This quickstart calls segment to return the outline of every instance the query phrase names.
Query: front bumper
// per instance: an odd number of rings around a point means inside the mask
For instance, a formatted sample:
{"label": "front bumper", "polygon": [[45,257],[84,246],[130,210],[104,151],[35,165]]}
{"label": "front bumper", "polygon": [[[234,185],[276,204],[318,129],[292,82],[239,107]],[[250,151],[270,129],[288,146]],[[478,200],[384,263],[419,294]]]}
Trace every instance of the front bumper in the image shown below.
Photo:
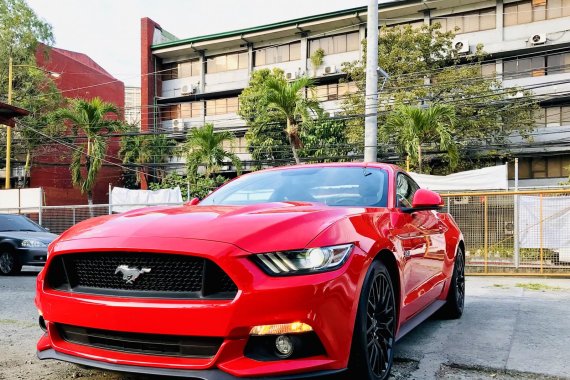
{"label": "front bumper", "polygon": [[[234,300],[172,300],[111,297],[69,293],[50,289],[44,285],[45,270],[38,276],[36,304],[47,322],[48,333],[38,342],[38,357],[59,359],[67,361],[90,361],[90,366],[130,372],[170,374],[170,371],[185,373],[174,375],[206,379],[221,379],[237,377],[296,376],[307,377],[309,373],[327,374],[341,371],[347,367],[352,337],[356,307],[366,256],[356,247],[346,264],[336,271],[311,275],[277,278],[268,276],[248,258],[250,254],[228,244],[206,241],[155,238],[153,245],[164,247],[178,247],[171,253],[183,253],[207,257],[215,262],[232,278],[240,290]],[[67,342],[59,336],[55,323],[124,332],[223,338],[223,343],[213,358],[187,358],[140,354],[109,350]],[[292,322],[303,322],[312,326],[324,348],[325,354],[296,359],[261,361],[245,356],[244,352],[252,326]],[[118,242],[111,239],[90,239],[89,249],[127,246],[131,250],[148,250],[148,242],[143,243],[140,239]],[[78,240],[59,247],[55,255],[82,249]],[[213,258],[211,252],[217,253]]]}
{"label": "front bumper", "polygon": [[16,252],[18,259],[22,265],[41,266],[45,265],[47,258],[47,248],[36,248],[20,247],[16,249]]}

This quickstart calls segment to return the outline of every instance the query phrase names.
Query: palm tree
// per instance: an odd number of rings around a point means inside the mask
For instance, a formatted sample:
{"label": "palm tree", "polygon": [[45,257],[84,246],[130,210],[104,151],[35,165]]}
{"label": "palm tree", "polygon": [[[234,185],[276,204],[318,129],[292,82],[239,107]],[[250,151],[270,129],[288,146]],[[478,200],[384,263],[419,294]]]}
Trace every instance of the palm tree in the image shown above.
{"label": "palm tree", "polygon": [[389,115],[386,124],[386,128],[387,136],[394,136],[396,140],[400,150],[405,151],[410,158],[418,164],[418,168],[420,173],[422,172],[422,144],[434,142],[438,142],[441,150],[447,151],[450,168],[456,168],[458,161],[458,156],[456,144],[453,139],[454,127],[456,121],[456,117],[454,109],[447,105],[441,105],[437,104],[426,109],[407,105],[400,106]]}
{"label": "palm tree", "polygon": [[[136,183],[141,185],[141,189],[148,189],[147,174],[147,169],[145,164],[154,163],[160,164],[167,162],[168,158],[172,156],[176,142],[163,134],[152,135],[144,134],[133,134],[135,135],[124,136],[121,140],[119,154],[125,164],[134,164],[141,169],[136,171]],[[133,129],[133,132],[138,132],[138,129]]]}
{"label": "palm tree", "polygon": [[300,163],[298,153],[298,149],[302,147],[297,119],[301,118],[304,122],[310,120],[310,110],[315,110],[318,106],[317,101],[304,97],[302,90],[305,88],[311,88],[313,85],[313,79],[306,77],[301,77],[289,83],[283,79],[271,78],[266,82],[267,92],[267,99],[269,107],[275,109],[285,117],[287,122],[286,133],[296,164]]}
{"label": "palm tree", "polygon": [[89,206],[93,205],[93,189],[96,183],[97,175],[105,158],[107,147],[107,141],[103,135],[109,133],[117,131],[122,129],[123,123],[113,118],[119,116],[119,109],[113,104],[105,102],[98,97],[91,100],[73,99],[68,108],[63,108],[55,111],[53,116],[56,121],[69,123],[75,135],[83,134],[87,142],[78,145],[73,152],[70,167],[73,185],[79,188],[83,194],[87,194]]}
{"label": "palm tree", "polygon": [[230,132],[226,131],[214,132],[214,126],[211,124],[206,124],[202,127],[193,129],[188,133],[186,142],[184,143],[183,152],[186,156],[189,174],[189,176],[196,177],[200,166],[205,166],[205,176],[208,177],[213,173],[219,171],[219,167],[228,159],[236,169],[238,176],[241,172],[241,161],[237,155],[224,149],[224,142],[234,142],[235,138]]}

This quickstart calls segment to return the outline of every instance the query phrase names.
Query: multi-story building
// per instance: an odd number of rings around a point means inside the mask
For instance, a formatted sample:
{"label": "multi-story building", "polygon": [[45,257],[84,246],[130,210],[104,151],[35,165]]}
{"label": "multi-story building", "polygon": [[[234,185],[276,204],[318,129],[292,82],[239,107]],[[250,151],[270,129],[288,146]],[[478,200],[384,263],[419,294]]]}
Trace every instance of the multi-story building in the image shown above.
{"label": "multi-story building", "polygon": [[[343,62],[359,59],[363,54],[360,42],[366,35],[366,7],[359,7],[240,30],[190,38],[178,39],[162,29],[159,24],[147,18],[142,19],[141,63],[142,75],[142,129],[180,133],[186,129],[211,121],[218,128],[231,129],[242,137],[247,125],[236,115],[239,105],[237,97],[247,85],[250,74],[256,69],[278,67],[283,69],[289,79],[304,74],[315,76],[318,84],[318,95],[325,109],[333,111],[340,108],[339,97],[351,90],[351,84],[339,81],[343,76],[340,69]],[[520,141],[520,146],[512,150],[520,159],[519,174],[522,186],[555,185],[570,174],[570,149],[559,142],[570,137],[570,32],[570,0],[465,0],[409,1],[386,2],[379,5],[380,25],[422,24],[441,23],[443,30],[456,30],[456,48],[467,54],[481,43],[489,56],[483,66],[483,74],[500,75],[505,86],[522,86],[541,96],[541,110],[532,142]],[[324,63],[315,72],[310,64],[310,56],[318,48],[325,50]],[[245,138],[240,137],[239,148],[246,147]],[[247,160],[247,150],[241,150],[240,155]]]}
{"label": "multi-story building", "polygon": [[124,119],[127,124],[133,126],[137,126],[140,130],[141,126],[141,88],[137,87],[125,86],[125,98],[124,102],[125,106],[124,111]]}

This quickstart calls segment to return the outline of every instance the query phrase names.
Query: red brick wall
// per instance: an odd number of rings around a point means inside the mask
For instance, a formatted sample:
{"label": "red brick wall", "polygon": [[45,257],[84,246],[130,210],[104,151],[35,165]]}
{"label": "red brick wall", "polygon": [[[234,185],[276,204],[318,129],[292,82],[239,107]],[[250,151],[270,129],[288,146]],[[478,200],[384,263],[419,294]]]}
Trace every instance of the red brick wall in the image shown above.
{"label": "red brick wall", "polygon": [[141,21],[141,130],[146,131],[152,130],[154,125],[154,99],[156,91],[155,84],[159,81],[154,73],[157,71],[151,49],[155,28],[161,29],[160,25],[148,18],[142,18]]}
{"label": "red brick wall", "polygon": [[[64,97],[90,99],[97,97],[114,104],[123,112],[124,108],[124,84],[112,76],[86,55],[61,49],[46,49],[41,45],[36,54],[37,65],[48,70],[62,74],[54,81]],[[34,153],[34,159],[30,179],[30,186],[45,188],[45,205],[60,205],[87,204],[87,196],[72,186],[69,166],[72,150],[60,144],[54,143],[43,146]],[[94,189],[94,203],[108,203],[108,185],[120,186],[122,169],[105,163],[97,178],[97,184]],[[117,157],[118,149],[118,139],[110,140],[107,154],[110,162],[121,163]]]}

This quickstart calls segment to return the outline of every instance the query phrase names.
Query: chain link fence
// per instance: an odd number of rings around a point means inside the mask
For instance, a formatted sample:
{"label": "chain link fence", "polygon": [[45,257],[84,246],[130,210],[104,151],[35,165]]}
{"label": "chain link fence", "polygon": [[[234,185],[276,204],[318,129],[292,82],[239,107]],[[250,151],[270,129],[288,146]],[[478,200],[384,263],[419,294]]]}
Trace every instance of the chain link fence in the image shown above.
{"label": "chain link fence", "polygon": [[454,218],[464,234],[466,246],[466,264],[468,273],[495,275],[514,274],[537,275],[570,275],[570,190],[535,190],[511,192],[488,192],[443,194],[446,209]]}

